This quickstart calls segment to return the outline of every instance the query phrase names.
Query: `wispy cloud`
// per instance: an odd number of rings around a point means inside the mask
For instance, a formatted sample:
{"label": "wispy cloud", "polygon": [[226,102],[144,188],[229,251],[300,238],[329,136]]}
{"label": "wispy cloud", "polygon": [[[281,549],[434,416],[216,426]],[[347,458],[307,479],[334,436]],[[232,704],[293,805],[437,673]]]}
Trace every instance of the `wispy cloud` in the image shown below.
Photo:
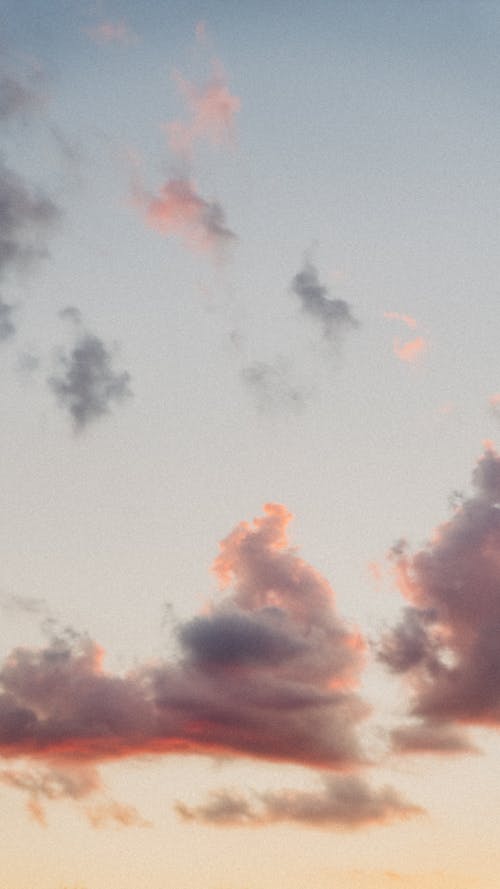
{"label": "wispy cloud", "polygon": [[322,328],[325,339],[336,340],[345,330],[358,327],[359,323],[353,315],[349,304],[344,299],[332,299],[328,296],[329,290],[320,283],[317,269],[310,260],[306,259],[302,268],[293,278],[291,286],[292,292],[299,297],[303,311],[312,317],[317,319]]}
{"label": "wispy cloud", "polygon": [[108,20],[86,29],[86,33],[94,42],[104,44],[116,44],[128,46],[138,42],[138,36],[124,20],[112,21]]}
{"label": "wispy cloud", "polygon": [[39,259],[47,256],[46,235],[60,217],[60,210],[51,199],[38,190],[30,187],[0,159],[0,277],[11,269],[18,269],[30,265]]}
{"label": "wispy cloud", "polygon": [[243,382],[254,397],[258,408],[264,412],[285,409],[299,410],[304,405],[306,394],[303,389],[293,384],[290,378],[290,371],[285,361],[277,360],[272,363],[261,361],[254,361],[243,368],[240,375]]}
{"label": "wispy cloud", "polygon": [[13,306],[4,302],[0,296],[0,343],[9,339],[14,335],[16,329],[12,319],[14,310]]}
{"label": "wispy cloud", "polygon": [[404,545],[398,545],[392,555],[396,581],[402,593],[409,602],[398,625],[384,636],[378,657],[391,671],[405,676],[412,694],[409,714],[417,720],[392,736],[398,749],[416,750],[457,751],[470,750],[472,746],[462,730],[468,725],[500,725],[500,650],[498,644],[500,616],[500,458],[490,446],[479,461],[473,475],[474,494],[457,504],[452,518],[437,529],[426,547],[412,555]]}
{"label": "wispy cloud", "polygon": [[76,341],[69,354],[64,352],[59,356],[57,371],[48,379],[48,383],[62,408],[70,414],[76,432],[81,432],[92,422],[109,413],[112,405],[119,403],[131,396],[130,375],[127,371],[116,371],[113,366],[113,353],[98,336],[79,328],[80,316],[79,311],[70,306],[61,314],[76,323],[78,331]]}
{"label": "wispy cloud", "polygon": [[40,104],[41,100],[40,94],[34,89],[32,85],[10,74],[5,74],[0,77],[0,121],[4,122],[12,118],[19,116],[36,108]]}
{"label": "wispy cloud", "polygon": [[406,324],[409,328],[414,329],[417,327],[417,323],[416,319],[409,315],[397,312],[391,311],[385,311],[384,314],[384,318],[391,320],[398,320]]}
{"label": "wispy cloud", "polygon": [[399,338],[395,338],[393,342],[393,347],[394,353],[402,362],[409,363],[414,363],[423,353],[427,348],[427,341],[421,336],[417,336],[415,339],[403,342]]}
{"label": "wispy cloud", "polygon": [[204,139],[214,145],[230,144],[234,136],[234,118],[241,106],[239,98],[231,94],[227,84],[226,76],[220,63],[215,63],[211,79],[200,87],[196,87],[176,71],[174,75],[178,88],[186,103],[188,114],[188,121],[176,120],[166,125],[170,149],[182,155],[189,156],[196,142]]}

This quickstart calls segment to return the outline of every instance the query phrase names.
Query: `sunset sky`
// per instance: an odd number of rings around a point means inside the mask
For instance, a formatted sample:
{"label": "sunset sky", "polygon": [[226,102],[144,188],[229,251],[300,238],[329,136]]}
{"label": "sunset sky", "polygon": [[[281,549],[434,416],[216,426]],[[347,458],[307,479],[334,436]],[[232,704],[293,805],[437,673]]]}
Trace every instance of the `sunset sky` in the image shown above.
{"label": "sunset sky", "polygon": [[0,382],[3,521],[0,526],[0,776],[1,886],[17,889],[498,889],[500,745],[500,432],[499,301],[500,3],[477,0],[332,0],[301,2],[0,0]]}

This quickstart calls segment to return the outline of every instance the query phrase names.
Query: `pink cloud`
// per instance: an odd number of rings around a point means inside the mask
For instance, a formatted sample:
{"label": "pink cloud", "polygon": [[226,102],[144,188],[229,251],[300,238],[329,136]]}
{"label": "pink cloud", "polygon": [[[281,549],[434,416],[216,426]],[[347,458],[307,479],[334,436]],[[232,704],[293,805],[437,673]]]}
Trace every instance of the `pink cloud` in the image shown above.
{"label": "pink cloud", "polygon": [[393,345],[394,353],[401,361],[408,363],[413,363],[418,359],[427,348],[427,344],[424,338],[418,335],[414,340],[403,342],[398,338],[395,338]]}
{"label": "pink cloud", "polygon": [[134,202],[141,208],[148,226],[166,236],[176,235],[190,248],[203,252],[220,250],[226,244],[235,238],[234,233],[226,226],[224,213],[219,203],[215,201],[209,202],[196,193],[193,183],[186,179],[169,179],[161,189],[158,196],[149,195],[138,186],[134,186]]}
{"label": "pink cloud", "polygon": [[204,139],[215,145],[230,144],[234,135],[234,116],[240,109],[241,103],[239,98],[231,94],[226,82],[226,78],[220,65],[216,65],[211,79],[199,89],[175,71],[174,76],[178,87],[186,103],[188,114],[188,121],[174,121],[166,125],[169,143],[172,150],[179,154],[189,156],[196,142]]}

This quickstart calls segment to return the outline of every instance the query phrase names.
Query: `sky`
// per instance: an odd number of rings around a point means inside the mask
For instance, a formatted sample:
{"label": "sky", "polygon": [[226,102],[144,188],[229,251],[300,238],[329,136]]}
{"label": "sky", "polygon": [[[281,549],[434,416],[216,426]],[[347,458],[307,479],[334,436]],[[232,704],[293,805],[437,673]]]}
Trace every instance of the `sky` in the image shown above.
{"label": "sky", "polygon": [[500,872],[497,794],[500,765],[500,382],[498,339],[500,6],[494,2],[375,0],[252,3],[99,0],[0,0],[0,487],[4,506],[0,532],[0,818],[3,880],[8,889],[333,889],[497,889]]}

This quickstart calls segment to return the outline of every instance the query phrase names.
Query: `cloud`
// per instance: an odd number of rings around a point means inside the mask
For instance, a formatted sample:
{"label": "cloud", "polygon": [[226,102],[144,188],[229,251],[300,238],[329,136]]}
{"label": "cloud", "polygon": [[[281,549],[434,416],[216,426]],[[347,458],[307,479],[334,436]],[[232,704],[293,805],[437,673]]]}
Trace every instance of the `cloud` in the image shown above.
{"label": "cloud", "polygon": [[182,803],[176,803],[176,810],[183,819],[221,826],[259,826],[282,822],[293,823],[309,826],[352,830],[372,824],[380,824],[408,818],[423,813],[422,809],[403,800],[393,788],[387,787],[375,790],[364,780],[356,776],[339,776],[323,775],[321,789],[309,791],[286,790],[256,794],[251,800],[234,791],[218,791],[212,794],[204,805],[192,808]]}
{"label": "cloud", "polygon": [[70,799],[78,801],[99,790],[101,786],[99,775],[94,768],[80,765],[76,767],[66,765],[46,768],[42,767],[25,767],[4,769],[0,770],[0,783],[22,791],[28,795],[27,808],[33,818],[42,826],[46,826],[46,817],[43,801]]}
{"label": "cloud", "polygon": [[176,235],[192,249],[202,251],[219,251],[236,237],[226,225],[224,212],[217,201],[208,202],[195,192],[194,184],[185,179],[171,179],[164,184],[158,197],[153,197],[135,186],[134,197],[136,203],[144,213],[147,224],[153,229],[167,236]]}
{"label": "cloud", "polygon": [[0,343],[10,339],[15,333],[15,329],[16,329],[12,320],[13,308],[14,307],[4,302],[0,296]]}
{"label": "cloud", "polygon": [[36,190],[31,188],[0,159],[0,277],[11,269],[19,269],[30,265],[39,259],[47,256],[46,235],[60,217],[60,211],[51,199]]}
{"label": "cloud", "polygon": [[40,97],[37,92],[17,78],[7,74],[0,77],[0,121],[4,122],[36,107],[40,104]]}
{"label": "cloud", "polygon": [[408,363],[414,363],[422,354],[427,348],[427,342],[422,336],[418,336],[414,339],[409,341],[403,342],[398,338],[394,338],[393,346],[394,354],[402,361]]}
{"label": "cloud", "polygon": [[489,405],[491,414],[497,419],[500,419],[500,393],[496,393],[489,397]]}
{"label": "cloud", "polygon": [[392,312],[384,312],[384,318],[391,320],[397,320],[401,321],[409,327],[409,328],[414,329],[417,327],[417,323],[416,319],[411,316],[397,312],[390,311]]}
{"label": "cloud", "polygon": [[244,384],[255,397],[258,408],[264,411],[282,408],[300,409],[303,405],[305,400],[305,393],[290,382],[287,364],[282,361],[278,360],[273,363],[254,361],[243,368],[240,375]]}
{"label": "cloud", "polygon": [[95,42],[103,44],[108,44],[113,43],[128,46],[137,42],[138,37],[130,27],[123,19],[119,21],[104,21],[93,27],[86,29],[86,33]]}
{"label": "cloud", "polygon": [[174,75],[178,88],[186,103],[189,114],[188,122],[176,120],[166,125],[170,149],[182,155],[189,156],[196,142],[204,139],[215,145],[229,144],[232,140],[234,133],[234,117],[241,107],[240,99],[231,94],[227,85],[226,78],[221,65],[216,63],[211,79],[204,85],[198,88],[185,79],[176,71]]}
{"label": "cloud", "polygon": [[302,268],[292,280],[291,291],[299,297],[304,312],[318,319],[322,327],[325,338],[330,339],[336,339],[345,329],[358,327],[359,323],[352,314],[351,308],[347,302],[341,299],[331,299],[327,296],[328,289],[320,284],[317,269],[310,260],[306,259]]}
{"label": "cloud", "polygon": [[[7,167],[0,157],[0,281],[4,280],[9,272],[26,270],[33,267],[39,260],[48,256],[46,241],[48,232],[60,217],[60,211],[51,199],[36,190],[31,188],[15,173]],[[0,342],[4,342],[13,337],[16,329],[13,319],[14,307],[5,302],[0,295]]]}
{"label": "cloud", "polygon": [[141,816],[136,807],[118,802],[114,800],[107,800],[87,807],[86,812],[88,818],[92,826],[96,828],[100,828],[112,825],[124,827],[151,827],[152,823]]}
{"label": "cloud", "polygon": [[23,756],[39,763],[93,764],[128,756],[190,752],[237,755],[343,770],[367,761],[356,730],[370,710],[354,691],[364,664],[365,644],[357,631],[347,625],[336,612],[333,592],[327,581],[288,545],[286,529],[291,516],[283,506],[272,504],[252,523],[241,522],[221,544],[214,568],[223,586],[233,587],[209,612],[177,626],[179,656],[175,661],[148,662],[121,676],[104,670],[102,649],[87,637],[65,634],[39,649],[18,648],[11,652],[0,668],[0,756],[10,758]]}
{"label": "cloud", "polygon": [[[113,369],[112,354],[102,340],[93,334],[82,331],[69,355],[64,353],[59,357],[57,373],[49,378],[48,383],[62,408],[70,414],[76,431],[81,432],[92,422],[109,413],[113,404],[121,402],[131,396],[129,372],[124,371],[118,372]],[[80,318],[79,313],[65,316],[77,324]],[[66,312],[79,312],[70,307]]]}
{"label": "cloud", "polygon": [[437,528],[429,544],[412,555],[404,544],[399,544],[392,552],[395,580],[401,592],[409,602],[398,625],[386,633],[380,644],[378,657],[394,673],[404,675],[411,693],[409,714],[417,721],[403,730],[398,729],[393,738],[398,749],[470,750],[471,746],[463,732],[463,727],[480,725],[500,727],[500,555],[500,458],[490,445],[479,461],[473,474],[473,495],[457,503],[452,519]]}

